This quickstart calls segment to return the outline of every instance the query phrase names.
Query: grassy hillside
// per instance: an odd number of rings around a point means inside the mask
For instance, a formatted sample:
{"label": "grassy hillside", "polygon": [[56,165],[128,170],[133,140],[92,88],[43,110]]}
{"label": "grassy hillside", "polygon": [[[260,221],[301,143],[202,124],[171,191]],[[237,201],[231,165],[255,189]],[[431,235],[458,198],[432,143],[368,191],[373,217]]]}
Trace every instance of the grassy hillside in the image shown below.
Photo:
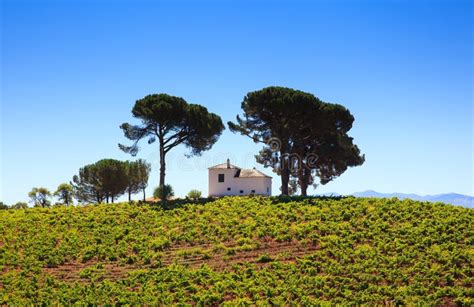
{"label": "grassy hillside", "polygon": [[474,210],[449,205],[381,199],[361,199],[349,198],[337,200],[310,199],[284,202],[276,198],[223,198],[204,205],[186,205],[178,209],[165,210],[146,205],[115,204],[68,208],[9,210],[0,212],[0,302],[21,305],[28,303],[163,303],[263,303],[286,304],[292,302],[303,304],[331,302],[380,303],[473,303]]}

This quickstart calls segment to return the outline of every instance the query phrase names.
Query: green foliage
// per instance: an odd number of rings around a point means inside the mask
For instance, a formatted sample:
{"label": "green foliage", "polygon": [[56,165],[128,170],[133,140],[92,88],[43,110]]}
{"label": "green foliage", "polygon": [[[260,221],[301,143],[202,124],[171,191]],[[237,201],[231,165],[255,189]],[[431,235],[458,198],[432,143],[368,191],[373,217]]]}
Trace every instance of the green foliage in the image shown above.
{"label": "green foliage", "polygon": [[192,200],[198,200],[202,195],[201,191],[194,189],[190,191],[189,191],[187,195],[188,198]]}
{"label": "green foliage", "polygon": [[8,205],[7,205],[2,202],[0,202],[0,210],[4,210],[9,209]]}
{"label": "green foliage", "polygon": [[[327,198],[296,198],[227,197],[201,205],[191,204],[167,211],[152,205],[103,204],[78,207],[34,208],[23,210],[4,210],[0,212],[0,305],[161,305],[239,305],[447,305],[474,305],[472,293],[472,259],[474,210],[442,204],[393,199]],[[249,263],[245,258],[222,269],[213,269],[205,264],[197,267],[164,262],[164,256],[177,249],[182,259],[215,259],[219,253],[230,259],[245,250],[261,256],[259,262]],[[313,244],[317,248],[291,261],[280,261],[277,254],[258,252],[258,242],[278,242],[280,237],[289,245]],[[52,276],[46,269],[76,262],[85,266],[78,272],[81,282],[72,282],[65,276]],[[107,265],[110,261],[115,266],[137,267],[118,280],[108,280]]]}
{"label": "green foliage", "polygon": [[132,110],[133,116],[141,121],[141,125],[132,125],[128,123],[124,123],[119,127],[123,130],[125,137],[133,141],[132,146],[127,146],[119,144],[120,149],[135,156],[139,151],[138,143],[143,139],[148,139],[148,144],[158,141],[160,148],[160,186],[165,185],[165,171],[166,167],[165,158],[166,154],[173,148],[181,144],[183,144],[191,150],[191,155],[199,155],[203,151],[209,150],[218,139],[224,128],[221,118],[217,115],[209,112],[205,107],[195,104],[188,104],[183,98],[172,96],[165,94],[151,94],[137,101]]}
{"label": "green foliage", "polygon": [[157,188],[155,188],[153,196],[158,199],[163,200],[167,200],[174,196],[174,192],[172,186],[170,185],[166,185],[162,186],[158,186]]}
{"label": "green foliage", "polygon": [[50,206],[50,200],[51,194],[49,190],[45,188],[41,187],[39,188],[33,188],[28,194],[32,203],[37,207],[41,207],[45,208]]}
{"label": "green foliage", "polygon": [[73,203],[73,189],[72,185],[65,183],[61,183],[58,187],[54,194],[59,200],[61,202],[66,205],[72,205]]}
{"label": "green foliage", "polygon": [[262,255],[257,259],[257,262],[262,263],[272,262],[274,260],[270,255],[266,254]]}
{"label": "green foliage", "polygon": [[127,191],[129,195],[129,202],[131,199],[131,195],[143,191],[143,201],[145,201],[145,190],[148,185],[149,174],[151,170],[151,165],[141,158],[136,161],[126,162],[126,170],[128,181]]}
{"label": "green foliage", "polygon": [[258,162],[267,167],[272,167],[275,173],[279,174],[282,179],[281,193],[285,195],[290,194],[288,186],[292,177],[299,186],[302,194],[306,196],[306,191],[309,185],[318,185],[314,178],[319,176],[319,183],[325,184],[342,174],[349,167],[361,165],[366,160],[347,133],[351,129],[354,118],[349,111],[341,105],[323,102],[318,98],[311,94],[289,88],[272,86],[248,93],[242,102],[243,116],[237,116],[236,123],[228,122],[231,131],[246,135],[256,142],[267,143],[256,157]]}
{"label": "green foliage", "polygon": [[93,202],[99,203],[105,201],[109,202],[109,199],[113,204],[113,201],[128,191],[129,196],[147,188],[149,172],[151,168],[150,164],[141,159],[133,162],[110,159],[104,159],[92,164],[83,167],[79,170],[79,174],[73,177],[72,185],[77,199],[82,203]]}
{"label": "green foliage", "polygon": [[115,199],[124,194],[127,188],[128,184],[128,180],[126,162],[116,160],[112,159],[104,159],[99,161],[95,164],[97,171],[96,175],[99,177],[101,191],[105,194],[106,199],[110,199],[113,204]]}
{"label": "green foliage", "polygon": [[106,196],[102,188],[102,178],[99,177],[99,169],[98,164],[94,163],[85,166],[79,169],[79,175],[74,175],[71,184],[74,189],[74,193],[78,201],[82,203],[91,203],[95,202],[100,203],[104,201]]}

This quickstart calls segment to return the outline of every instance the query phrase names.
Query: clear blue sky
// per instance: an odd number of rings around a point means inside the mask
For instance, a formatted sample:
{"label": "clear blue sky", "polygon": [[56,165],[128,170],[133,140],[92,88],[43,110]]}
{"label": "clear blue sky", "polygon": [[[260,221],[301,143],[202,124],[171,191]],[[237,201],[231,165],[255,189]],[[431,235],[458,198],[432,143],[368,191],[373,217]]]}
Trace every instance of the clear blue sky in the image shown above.
{"label": "clear blue sky", "polygon": [[[118,126],[123,122],[133,121],[130,111],[135,101],[148,94],[165,92],[205,106],[226,122],[241,113],[240,104],[245,93],[271,85],[288,86],[313,93],[324,101],[340,103],[348,107],[356,118],[351,134],[366,157],[365,165],[349,170],[336,180],[318,189],[317,193],[330,192],[348,193],[370,189],[382,192],[406,192],[424,194],[455,192],[473,195],[473,21],[473,1],[274,1],[168,1],[157,3],[138,1],[1,1],[1,169],[0,200],[9,204],[26,199],[28,191],[34,186],[44,186],[53,190],[62,182],[68,182],[81,166],[105,158],[131,159],[117,148],[117,142],[127,142]],[[213,148],[200,158],[184,159],[185,149],[175,149],[168,158],[167,181],[173,185],[179,196],[194,188],[207,192],[207,167],[224,161],[229,156],[234,164],[246,167],[256,166],[252,156],[261,148],[246,138],[226,130]],[[138,156],[153,163],[150,187],[158,184],[158,146],[144,144]],[[273,191],[278,192],[279,178],[274,176]]]}

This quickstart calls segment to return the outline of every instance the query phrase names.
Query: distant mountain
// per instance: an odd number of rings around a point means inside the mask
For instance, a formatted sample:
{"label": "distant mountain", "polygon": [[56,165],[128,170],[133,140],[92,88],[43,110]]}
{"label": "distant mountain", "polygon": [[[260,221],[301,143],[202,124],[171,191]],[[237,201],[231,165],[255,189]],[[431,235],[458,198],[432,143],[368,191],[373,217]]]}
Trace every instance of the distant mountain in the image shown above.
{"label": "distant mountain", "polygon": [[396,197],[400,199],[410,199],[420,201],[441,202],[449,204],[461,206],[470,208],[474,208],[474,197],[466,195],[459,194],[453,193],[444,194],[430,195],[421,196],[416,194],[394,193],[381,193],[371,190],[367,190],[369,191],[359,192],[351,194],[356,197],[364,197],[387,198]]}

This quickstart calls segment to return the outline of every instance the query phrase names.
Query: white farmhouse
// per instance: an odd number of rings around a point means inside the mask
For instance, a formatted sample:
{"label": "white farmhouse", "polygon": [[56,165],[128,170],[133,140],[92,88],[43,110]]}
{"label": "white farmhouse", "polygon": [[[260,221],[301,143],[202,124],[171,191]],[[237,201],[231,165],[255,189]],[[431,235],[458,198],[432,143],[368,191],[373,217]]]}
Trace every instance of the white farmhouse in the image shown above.
{"label": "white farmhouse", "polygon": [[249,195],[253,194],[271,196],[271,189],[272,177],[269,176],[255,169],[243,169],[233,165],[231,165],[229,159],[227,159],[227,163],[218,164],[209,168],[209,196],[243,195]]}

